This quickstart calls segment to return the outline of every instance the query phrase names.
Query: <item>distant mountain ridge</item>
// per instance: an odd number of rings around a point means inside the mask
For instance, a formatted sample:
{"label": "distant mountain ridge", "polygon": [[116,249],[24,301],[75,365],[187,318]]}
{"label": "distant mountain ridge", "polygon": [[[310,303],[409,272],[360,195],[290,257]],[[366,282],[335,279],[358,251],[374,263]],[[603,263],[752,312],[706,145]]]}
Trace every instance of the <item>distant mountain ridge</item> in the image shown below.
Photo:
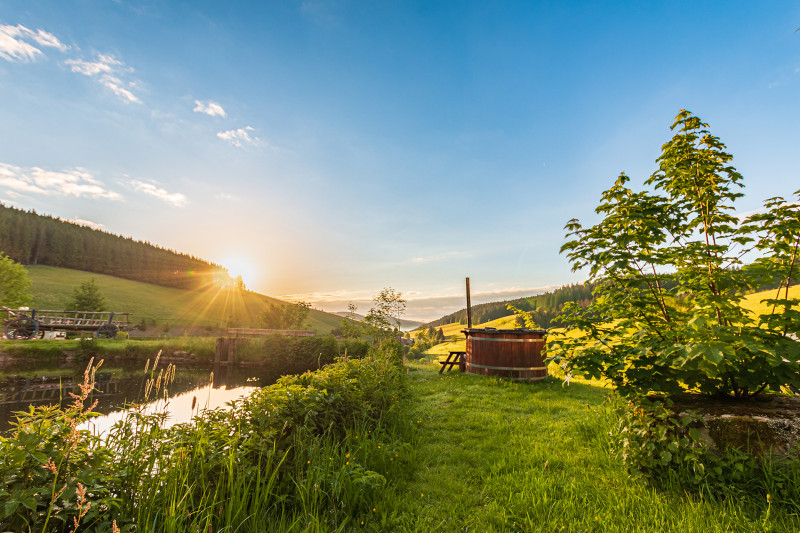
{"label": "distant mountain ridge", "polygon": [[[404,319],[400,319],[398,324],[398,328],[402,331],[409,331],[415,329],[424,323],[420,321],[410,320]],[[350,318],[360,322],[364,320],[366,316],[356,313],[351,313],[348,311],[340,311],[331,313],[340,316],[344,318]]]}
{"label": "distant mountain ridge", "polygon": [[[567,285],[550,292],[511,300],[485,303],[471,306],[473,324],[479,324],[516,314],[507,308],[508,304],[522,311],[528,311],[538,326],[545,328],[559,325],[555,319],[566,302],[577,302],[582,305],[586,305],[591,301],[594,284],[588,283]],[[465,308],[433,321],[424,323],[425,327],[437,327],[454,323],[467,324],[467,313]]]}

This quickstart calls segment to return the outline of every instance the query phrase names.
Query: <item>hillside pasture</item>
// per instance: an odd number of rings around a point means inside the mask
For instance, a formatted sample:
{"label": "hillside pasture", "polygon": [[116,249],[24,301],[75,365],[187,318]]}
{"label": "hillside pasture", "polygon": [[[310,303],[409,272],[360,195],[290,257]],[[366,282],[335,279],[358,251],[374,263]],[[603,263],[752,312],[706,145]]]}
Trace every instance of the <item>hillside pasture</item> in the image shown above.
{"label": "hillside pasture", "polygon": [[[62,310],[72,296],[74,288],[84,281],[94,278],[105,298],[108,310],[131,313],[131,323],[140,324],[144,318],[148,323],[148,331],[163,332],[169,328],[170,334],[188,329],[196,333],[224,328],[231,324],[240,327],[259,327],[258,317],[267,305],[281,303],[281,301],[255,292],[238,290],[230,286],[208,285],[201,289],[187,290],[166,287],[77,270],[35,265],[26,267],[32,281],[33,309]],[[311,309],[307,321],[311,328],[324,335],[340,325],[342,317]]]}

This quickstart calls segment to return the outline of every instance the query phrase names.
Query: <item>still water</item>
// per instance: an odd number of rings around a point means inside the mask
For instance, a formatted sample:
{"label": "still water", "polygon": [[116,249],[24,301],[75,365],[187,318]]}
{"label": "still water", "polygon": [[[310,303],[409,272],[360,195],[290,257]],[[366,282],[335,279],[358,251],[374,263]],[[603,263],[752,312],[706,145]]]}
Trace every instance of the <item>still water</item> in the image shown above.
{"label": "still water", "polygon": [[[168,400],[161,399],[147,403],[147,411],[154,412],[166,410],[168,414],[167,425],[187,422],[202,409],[216,409],[259,388],[274,383],[281,375],[273,370],[254,367],[205,366],[185,368],[178,362],[174,381],[168,386]],[[7,431],[16,411],[27,411],[30,407],[72,402],[68,392],[77,392],[77,386],[82,383],[86,362],[60,363],[13,363],[0,368],[0,431]],[[87,407],[97,398],[98,404],[94,410],[103,415],[93,419],[84,427],[100,434],[123,417],[126,405],[144,400],[146,381],[151,375],[151,369],[145,374],[145,363],[115,362],[104,362],[95,375],[95,390],[86,402]],[[165,369],[167,364],[162,361],[153,376],[157,378],[159,369]]]}

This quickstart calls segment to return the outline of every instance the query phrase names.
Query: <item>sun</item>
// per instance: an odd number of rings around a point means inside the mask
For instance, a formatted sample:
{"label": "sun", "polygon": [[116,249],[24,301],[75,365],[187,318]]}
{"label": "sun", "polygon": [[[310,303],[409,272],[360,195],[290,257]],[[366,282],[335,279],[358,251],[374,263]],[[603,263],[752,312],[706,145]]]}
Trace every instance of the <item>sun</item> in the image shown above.
{"label": "sun", "polygon": [[252,290],[259,277],[259,270],[248,258],[238,255],[229,255],[220,262],[221,266],[227,269],[231,277],[241,276],[244,282],[246,287]]}

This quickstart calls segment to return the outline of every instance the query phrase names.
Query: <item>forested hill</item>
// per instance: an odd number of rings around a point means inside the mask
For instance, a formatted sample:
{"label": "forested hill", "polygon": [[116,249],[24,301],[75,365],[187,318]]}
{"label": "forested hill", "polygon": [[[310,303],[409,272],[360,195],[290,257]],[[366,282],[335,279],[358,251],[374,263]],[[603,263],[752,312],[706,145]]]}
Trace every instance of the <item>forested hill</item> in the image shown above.
{"label": "forested hill", "polygon": [[185,289],[195,289],[205,285],[215,276],[222,276],[229,279],[227,271],[220,266],[195,257],[165,249],[154,245],[68,222],[54,217],[40,215],[33,211],[25,211],[0,204],[0,251],[23,265],[43,265],[75,269],[170,287]]}
{"label": "forested hill", "polygon": [[[472,318],[473,324],[485,323],[496,319],[515,314],[506,307],[508,303],[522,311],[528,311],[538,326],[545,328],[559,325],[554,320],[566,302],[577,302],[583,306],[590,302],[594,285],[587,283],[565,286],[548,293],[511,300],[481,304],[472,306]],[[466,308],[436,320],[424,325],[436,327],[453,323],[467,324]]]}

